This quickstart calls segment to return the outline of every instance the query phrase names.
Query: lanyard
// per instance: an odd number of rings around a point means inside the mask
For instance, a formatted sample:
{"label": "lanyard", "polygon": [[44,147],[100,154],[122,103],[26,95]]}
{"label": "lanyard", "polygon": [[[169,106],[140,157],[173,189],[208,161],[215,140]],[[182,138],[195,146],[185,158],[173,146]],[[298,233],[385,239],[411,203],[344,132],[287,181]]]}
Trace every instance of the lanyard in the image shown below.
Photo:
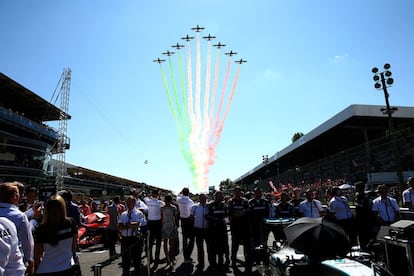
{"label": "lanyard", "polygon": [[[132,211],[129,211],[128,214],[128,225],[130,225],[131,221]],[[128,228],[127,231],[127,236],[132,236],[132,232],[133,230]]]}

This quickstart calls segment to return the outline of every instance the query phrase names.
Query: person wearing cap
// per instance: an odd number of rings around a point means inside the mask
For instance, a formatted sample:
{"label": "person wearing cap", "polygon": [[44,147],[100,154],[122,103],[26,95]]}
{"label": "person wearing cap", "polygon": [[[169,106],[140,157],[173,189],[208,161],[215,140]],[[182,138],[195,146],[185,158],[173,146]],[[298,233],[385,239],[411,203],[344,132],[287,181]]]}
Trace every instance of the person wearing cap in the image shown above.
{"label": "person wearing cap", "polygon": [[231,248],[231,256],[232,266],[235,266],[237,261],[237,253],[239,246],[243,244],[244,254],[245,259],[247,259],[249,253],[248,246],[249,236],[248,230],[246,226],[248,222],[247,215],[249,209],[249,205],[248,200],[243,197],[241,188],[239,186],[235,186],[233,193],[233,197],[229,200],[228,204],[230,225],[231,237],[232,241]]}
{"label": "person wearing cap", "polygon": [[19,248],[17,231],[16,227],[12,221],[5,217],[0,217],[0,275],[11,275],[22,276],[25,274],[26,268],[23,261],[23,257],[21,253]]}
{"label": "person wearing cap", "polygon": [[407,180],[407,184],[410,186],[405,190],[404,190],[402,194],[403,204],[404,207],[409,208],[409,210],[413,211],[414,209],[414,177],[410,176]]}

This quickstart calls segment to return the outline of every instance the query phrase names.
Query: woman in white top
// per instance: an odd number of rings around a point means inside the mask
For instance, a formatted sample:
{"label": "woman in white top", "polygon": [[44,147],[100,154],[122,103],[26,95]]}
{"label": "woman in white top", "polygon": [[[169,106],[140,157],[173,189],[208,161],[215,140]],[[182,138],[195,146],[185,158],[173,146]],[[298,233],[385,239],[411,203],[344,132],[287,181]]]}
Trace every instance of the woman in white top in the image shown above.
{"label": "woman in white top", "polygon": [[72,266],[75,264],[73,257],[76,251],[77,233],[77,229],[75,221],[66,217],[66,205],[64,199],[59,195],[54,195],[47,201],[42,222],[38,225],[35,231],[35,248],[34,252],[35,266],[35,271],[36,275],[41,275],[45,274],[50,275],[56,275],[65,276],[74,275]]}

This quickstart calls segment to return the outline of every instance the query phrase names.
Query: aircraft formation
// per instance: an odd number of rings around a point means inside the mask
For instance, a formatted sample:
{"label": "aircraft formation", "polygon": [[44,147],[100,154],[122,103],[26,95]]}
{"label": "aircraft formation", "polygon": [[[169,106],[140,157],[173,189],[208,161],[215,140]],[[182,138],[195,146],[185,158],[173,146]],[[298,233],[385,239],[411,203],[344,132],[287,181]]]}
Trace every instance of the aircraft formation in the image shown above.
{"label": "aircraft formation", "polygon": [[[198,33],[199,33],[205,29],[204,27],[200,27],[197,23],[197,26],[190,29],[192,30]],[[195,37],[187,35],[183,37],[180,38],[186,42],[190,42]],[[180,49],[185,47],[186,46],[180,44],[177,42],[176,44],[171,46],[171,47],[177,49],[175,50],[180,51]],[[211,34],[206,35],[208,36],[203,36],[203,39],[205,39],[208,41],[210,41],[216,38],[216,36],[212,36]],[[227,45],[220,43],[222,42],[217,42],[219,43],[212,45],[218,49],[220,49],[226,46]],[[232,49],[230,52],[226,52],[225,55],[227,55],[231,58],[232,56],[237,54],[237,52],[233,52]],[[172,52],[168,50],[167,51],[162,53],[162,54],[167,56],[171,56],[176,52]],[[158,58],[152,61],[160,64],[166,60]],[[234,62],[241,64],[240,65],[247,62],[247,60],[243,60],[242,58],[238,60]]]}

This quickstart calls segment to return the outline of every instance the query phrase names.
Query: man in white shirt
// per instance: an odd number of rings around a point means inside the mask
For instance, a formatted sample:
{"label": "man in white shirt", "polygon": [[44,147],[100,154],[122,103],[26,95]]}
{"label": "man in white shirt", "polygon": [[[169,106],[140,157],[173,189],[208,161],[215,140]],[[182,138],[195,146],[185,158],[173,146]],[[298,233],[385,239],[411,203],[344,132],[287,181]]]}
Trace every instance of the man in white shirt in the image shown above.
{"label": "man in white shirt", "polygon": [[[137,189],[133,188],[130,192],[131,194],[136,200],[135,208],[136,208],[142,212],[146,217],[147,219],[148,211],[148,206],[145,204],[144,200],[141,199],[142,195],[142,193],[139,193]],[[140,227],[140,229],[143,235],[146,235],[148,231],[148,227],[147,222],[146,220]],[[147,244],[144,245],[147,246]]]}
{"label": "man in white shirt", "polygon": [[22,186],[22,184],[18,182],[8,182],[0,184],[0,217],[5,217],[11,220],[15,225],[17,230],[18,240],[20,244],[23,255],[24,261],[28,263],[26,274],[29,275],[34,275],[34,243],[33,236],[31,230],[30,224],[26,215],[18,209],[17,205],[20,199],[19,186]]}
{"label": "man in white shirt", "polygon": [[[191,215],[194,219],[194,229],[195,237],[197,248],[198,268],[201,269],[204,267],[204,241],[208,245],[207,239],[208,237],[208,222],[205,216],[207,213],[206,201],[207,199],[206,195],[202,193],[199,196],[199,203],[192,206]],[[207,246],[207,252],[209,249]]]}
{"label": "man in white shirt", "polygon": [[402,195],[403,203],[404,207],[409,208],[412,212],[414,209],[414,177],[410,177],[407,179],[407,183],[409,186],[410,187],[403,191]]}
{"label": "man in white shirt", "polygon": [[299,208],[299,212],[305,217],[317,218],[320,217],[323,212],[323,208],[321,203],[320,201],[313,198],[314,196],[312,190],[308,189],[305,194],[306,199],[300,203]]}
{"label": "man in white shirt", "polygon": [[24,275],[26,268],[23,262],[23,258],[18,245],[18,239],[16,227],[13,222],[5,217],[0,217],[0,275]]}
{"label": "man in white shirt", "polygon": [[150,258],[152,262],[155,261],[155,264],[158,265],[160,260],[160,254],[162,237],[161,234],[162,227],[161,216],[161,207],[165,206],[165,203],[159,199],[160,194],[158,190],[153,190],[150,196],[145,198],[144,201],[148,207],[147,224],[149,232],[149,247],[150,257],[152,257],[152,248],[155,240],[156,243],[155,254],[154,258]]}
{"label": "man in white shirt", "polygon": [[130,274],[129,269],[130,271],[131,257],[135,270],[135,275],[140,275],[141,269],[141,258],[143,243],[142,245],[142,240],[139,229],[141,224],[145,223],[145,217],[142,212],[135,208],[136,200],[133,196],[129,196],[126,200],[126,204],[127,210],[123,212],[119,218],[118,224],[118,228],[120,232],[121,236],[121,244],[122,266],[122,276],[129,276]]}
{"label": "man in white shirt", "polygon": [[194,230],[194,221],[191,215],[191,209],[194,204],[193,200],[189,196],[189,188],[183,188],[182,192],[178,195],[176,200],[179,210],[181,223],[182,235],[182,245],[184,258],[185,262],[191,262],[191,256],[194,246],[195,235]]}
{"label": "man in white shirt", "polygon": [[385,225],[387,226],[391,224],[400,219],[400,209],[396,200],[388,195],[388,188],[385,184],[378,186],[379,197],[373,200],[372,210],[376,216],[376,217],[381,225]]}
{"label": "man in white shirt", "polygon": [[357,240],[355,228],[355,225],[353,225],[353,215],[350,209],[348,201],[346,197],[340,195],[340,188],[335,187],[331,190],[332,198],[329,200],[328,205],[329,215],[334,222],[343,228],[343,229],[347,234],[352,244],[355,245],[357,244]]}

